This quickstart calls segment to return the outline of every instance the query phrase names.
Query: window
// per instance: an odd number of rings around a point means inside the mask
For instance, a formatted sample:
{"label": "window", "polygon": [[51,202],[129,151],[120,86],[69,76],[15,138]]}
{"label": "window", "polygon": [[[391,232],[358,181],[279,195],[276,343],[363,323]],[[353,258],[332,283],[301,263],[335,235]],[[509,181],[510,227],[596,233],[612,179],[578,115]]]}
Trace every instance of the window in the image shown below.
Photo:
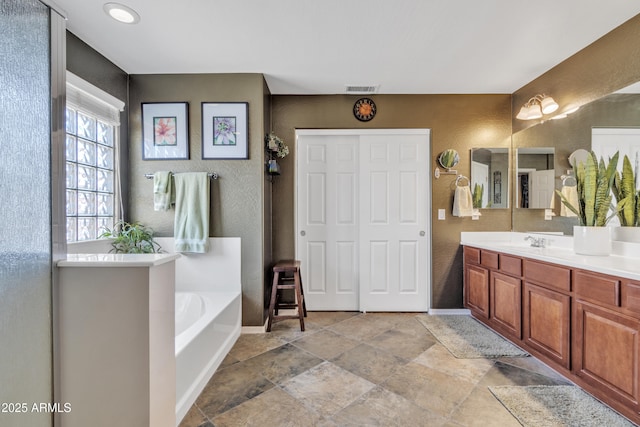
{"label": "window", "polygon": [[66,137],[66,228],[67,242],[83,241],[96,239],[107,228],[111,228],[120,215],[120,205],[117,201],[119,196],[117,162],[118,154],[119,111],[125,105],[118,100],[108,99],[109,95],[68,73],[67,80]]}

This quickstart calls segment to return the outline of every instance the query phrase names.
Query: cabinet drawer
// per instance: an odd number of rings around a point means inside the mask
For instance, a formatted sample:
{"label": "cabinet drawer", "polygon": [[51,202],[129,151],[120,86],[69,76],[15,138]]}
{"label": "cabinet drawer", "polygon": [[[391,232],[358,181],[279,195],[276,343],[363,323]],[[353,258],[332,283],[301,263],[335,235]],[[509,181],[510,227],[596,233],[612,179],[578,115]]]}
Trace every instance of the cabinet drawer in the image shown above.
{"label": "cabinet drawer", "polygon": [[480,256],[480,264],[488,268],[497,269],[498,269],[498,253],[491,252],[483,250],[482,249]]}
{"label": "cabinet drawer", "polygon": [[628,310],[636,313],[640,313],[640,283],[634,282],[626,282],[622,284],[621,293],[622,307]]}
{"label": "cabinet drawer", "polygon": [[463,252],[464,256],[464,260],[466,263],[479,264],[480,264],[480,249],[466,246],[464,246]]}
{"label": "cabinet drawer", "polygon": [[571,290],[571,270],[567,268],[551,264],[525,259],[524,262],[524,275],[525,279],[543,286],[568,292]]}
{"label": "cabinet drawer", "polygon": [[503,254],[499,254],[499,267],[501,272],[515,276],[522,276],[522,259],[520,258]]}
{"label": "cabinet drawer", "polygon": [[577,270],[574,274],[574,290],[577,297],[596,303],[600,303],[616,307],[620,307],[620,280],[614,277],[601,275],[587,271]]}

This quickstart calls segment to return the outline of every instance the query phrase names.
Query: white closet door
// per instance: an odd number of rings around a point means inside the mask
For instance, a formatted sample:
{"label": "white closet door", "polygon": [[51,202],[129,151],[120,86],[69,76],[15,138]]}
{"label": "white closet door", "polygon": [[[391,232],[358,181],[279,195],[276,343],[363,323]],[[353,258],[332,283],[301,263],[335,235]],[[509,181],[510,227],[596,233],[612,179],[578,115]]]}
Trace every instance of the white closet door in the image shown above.
{"label": "white closet door", "polygon": [[360,311],[424,311],[428,310],[427,280],[429,261],[428,245],[429,241],[427,217],[429,184],[428,163],[428,135],[387,134],[383,135],[362,135],[360,141],[360,220],[359,224],[360,272]]}
{"label": "white closet door", "polygon": [[307,309],[312,310],[359,310],[358,282],[359,277],[358,256],[358,209],[357,202],[358,180],[357,172],[358,152],[358,135],[298,135],[297,152],[297,258],[301,260],[301,270]]}
{"label": "white closet door", "polygon": [[296,157],[296,258],[302,261],[302,276],[307,308],[311,310],[413,311],[427,311],[429,304],[428,300],[430,271],[429,238],[429,178],[428,167],[429,135],[427,130],[415,131],[334,131],[298,131]]}

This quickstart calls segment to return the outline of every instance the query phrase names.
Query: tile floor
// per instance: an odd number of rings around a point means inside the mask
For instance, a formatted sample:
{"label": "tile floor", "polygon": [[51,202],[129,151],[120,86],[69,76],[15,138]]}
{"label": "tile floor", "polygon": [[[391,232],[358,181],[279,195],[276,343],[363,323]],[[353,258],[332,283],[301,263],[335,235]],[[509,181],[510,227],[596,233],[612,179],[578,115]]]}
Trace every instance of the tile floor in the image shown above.
{"label": "tile floor", "polygon": [[179,427],[270,426],[494,426],[506,427],[521,425],[486,388],[491,385],[539,385],[567,384],[566,380],[533,358],[455,359],[415,317],[426,314],[396,313],[309,312],[305,324],[307,331],[301,333],[297,319],[275,323],[271,333],[241,336]]}

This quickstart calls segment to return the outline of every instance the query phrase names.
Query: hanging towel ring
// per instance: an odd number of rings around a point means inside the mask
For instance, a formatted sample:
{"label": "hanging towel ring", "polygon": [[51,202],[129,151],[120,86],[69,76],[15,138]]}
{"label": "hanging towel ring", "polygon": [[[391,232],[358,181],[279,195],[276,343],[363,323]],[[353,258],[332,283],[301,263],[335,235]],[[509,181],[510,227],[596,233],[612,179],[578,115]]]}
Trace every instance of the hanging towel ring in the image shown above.
{"label": "hanging towel ring", "polygon": [[462,175],[458,175],[455,182],[455,185],[458,186],[460,185],[460,181],[462,180],[466,180],[467,182],[466,186],[467,184],[467,187],[470,183],[469,179],[466,176]]}

